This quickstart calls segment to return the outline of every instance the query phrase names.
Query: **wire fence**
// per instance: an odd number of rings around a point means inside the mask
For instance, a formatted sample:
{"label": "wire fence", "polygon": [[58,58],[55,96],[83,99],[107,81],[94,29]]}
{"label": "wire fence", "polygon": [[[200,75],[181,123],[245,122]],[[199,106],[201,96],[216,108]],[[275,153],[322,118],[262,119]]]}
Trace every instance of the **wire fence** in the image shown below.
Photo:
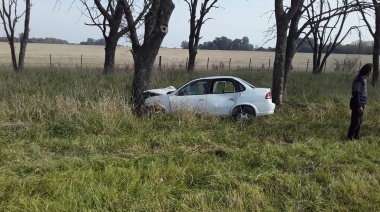
{"label": "wire fence", "polygon": [[[92,69],[102,69],[104,65],[104,47],[98,46],[89,46],[53,44],[29,44],[25,60],[25,67],[59,68]],[[207,50],[199,50],[196,59],[195,70],[222,71],[231,71],[253,69],[267,70],[269,71],[273,69],[273,65],[275,53],[271,52],[247,51],[229,51]],[[186,70],[188,61],[188,50],[182,49],[172,49],[162,48],[159,52],[154,64],[154,69],[164,71]],[[130,47],[118,47],[116,51],[115,60],[115,69],[129,71],[135,69]],[[350,57],[357,57],[358,64],[373,61],[370,55],[349,56],[345,55],[333,54],[329,57],[325,70],[335,70],[337,65],[347,63],[344,61],[351,61]],[[311,53],[297,53],[293,60],[293,70],[311,72],[313,65]],[[0,43],[0,67],[12,66],[9,48]],[[359,69],[355,65],[354,69]]]}
{"label": "wire fence", "polygon": [[[195,64],[196,70],[227,70],[231,71],[238,70],[247,70],[254,69],[269,70],[273,68],[273,58],[237,58],[229,57],[231,58],[201,57],[197,57]],[[95,68],[103,68],[104,62],[104,58],[96,58],[86,55],[77,55],[76,57],[70,56],[65,56],[49,54],[42,57],[31,56],[26,58],[25,63],[26,67],[74,68],[82,69]],[[173,58],[171,57],[158,55],[153,66],[155,70],[182,70],[186,69],[188,62],[188,58]],[[134,66],[133,60],[130,58],[126,58],[123,60],[119,58],[115,60],[115,67],[119,69],[132,70]],[[312,65],[309,59],[305,61],[297,62],[296,68],[300,70],[308,70]],[[0,62],[1,66],[11,66],[11,60]]]}
{"label": "wire fence", "polygon": [[[201,57],[197,59],[195,64],[196,70],[215,71],[227,71],[250,70],[266,70],[271,71],[273,67],[273,58],[264,59],[266,58],[247,58],[243,59],[239,58],[221,58],[209,57],[205,58]],[[102,69],[103,67],[104,59],[100,58],[96,59],[92,57],[86,57],[85,55],[81,55],[77,58],[69,57],[64,58],[60,57],[55,57],[54,55],[50,54],[43,64],[51,68],[63,68],[92,69]],[[338,55],[338,59],[335,57],[328,61],[323,71],[330,70],[340,71],[346,67],[350,69],[358,70],[361,65],[366,62],[370,62],[370,58],[366,56],[363,58],[351,58],[348,56],[342,59],[342,55]],[[185,70],[188,64],[188,58],[175,58],[175,59],[165,56],[157,56],[154,65],[154,70],[161,71],[170,71]],[[293,70],[300,71],[311,72],[313,67],[313,63],[311,59],[307,58],[296,58],[293,62]],[[127,60],[122,61],[120,59],[115,62],[116,69],[130,71],[134,69],[134,65],[132,60]],[[33,66],[41,66],[41,58],[38,58],[39,64],[30,64]],[[351,63],[355,60],[354,64]]]}

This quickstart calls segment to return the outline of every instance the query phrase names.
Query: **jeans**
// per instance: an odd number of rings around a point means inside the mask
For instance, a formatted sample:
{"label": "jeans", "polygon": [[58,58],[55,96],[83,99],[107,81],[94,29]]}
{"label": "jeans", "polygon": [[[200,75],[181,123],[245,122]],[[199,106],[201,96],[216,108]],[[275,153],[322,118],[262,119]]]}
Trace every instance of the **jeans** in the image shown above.
{"label": "jeans", "polygon": [[358,111],[357,109],[352,109],[351,118],[351,123],[349,129],[348,135],[348,139],[352,140],[353,139],[359,139],[360,137],[360,130],[362,122],[363,113]]}

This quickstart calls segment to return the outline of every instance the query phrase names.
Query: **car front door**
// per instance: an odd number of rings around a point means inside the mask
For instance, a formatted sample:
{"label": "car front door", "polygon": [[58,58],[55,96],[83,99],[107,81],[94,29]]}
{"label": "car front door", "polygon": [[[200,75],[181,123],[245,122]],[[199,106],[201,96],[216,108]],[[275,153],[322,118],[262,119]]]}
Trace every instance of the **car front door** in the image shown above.
{"label": "car front door", "polygon": [[203,113],[207,113],[207,94],[209,89],[208,86],[208,80],[198,80],[190,83],[186,85],[181,88],[173,95],[169,97],[170,108],[172,112],[184,111],[188,110]]}

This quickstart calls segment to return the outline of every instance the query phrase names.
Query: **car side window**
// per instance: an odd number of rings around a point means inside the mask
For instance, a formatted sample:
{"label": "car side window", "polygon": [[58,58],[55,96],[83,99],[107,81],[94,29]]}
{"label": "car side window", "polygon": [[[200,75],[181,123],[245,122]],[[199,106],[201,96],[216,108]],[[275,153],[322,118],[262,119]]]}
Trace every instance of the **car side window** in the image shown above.
{"label": "car side window", "polygon": [[215,80],[213,83],[212,89],[212,93],[214,94],[231,93],[237,92],[237,89],[235,89],[235,86],[233,82],[229,80]]}
{"label": "car side window", "polygon": [[236,84],[237,89],[236,92],[241,92],[246,90],[246,89],[241,83],[237,82],[235,82]]}
{"label": "car side window", "polygon": [[200,95],[207,94],[208,92],[208,85],[207,80],[200,80],[191,83],[182,88],[177,92],[177,96],[194,95]]}

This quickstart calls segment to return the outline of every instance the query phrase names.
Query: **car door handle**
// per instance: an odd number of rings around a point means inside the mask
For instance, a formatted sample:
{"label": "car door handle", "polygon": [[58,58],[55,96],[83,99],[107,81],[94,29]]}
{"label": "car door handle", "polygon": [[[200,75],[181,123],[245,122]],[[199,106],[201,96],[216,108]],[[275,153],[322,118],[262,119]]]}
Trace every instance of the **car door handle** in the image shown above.
{"label": "car door handle", "polygon": [[234,101],[236,99],[233,98],[229,98],[229,100]]}

